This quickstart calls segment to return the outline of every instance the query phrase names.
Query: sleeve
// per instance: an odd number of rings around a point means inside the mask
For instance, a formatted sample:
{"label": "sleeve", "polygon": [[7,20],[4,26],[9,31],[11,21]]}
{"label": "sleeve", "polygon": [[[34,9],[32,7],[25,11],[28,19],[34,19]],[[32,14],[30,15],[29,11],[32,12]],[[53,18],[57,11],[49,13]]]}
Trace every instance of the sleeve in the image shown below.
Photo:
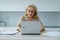
{"label": "sleeve", "polygon": [[41,26],[43,26],[43,24],[39,17],[38,18],[39,22],[40,21]]}
{"label": "sleeve", "polygon": [[21,28],[21,22],[22,18],[21,16],[17,24],[18,25],[16,26]]}
{"label": "sleeve", "polygon": [[42,22],[39,17],[40,25],[40,30],[41,32],[45,31],[45,27],[44,27]]}

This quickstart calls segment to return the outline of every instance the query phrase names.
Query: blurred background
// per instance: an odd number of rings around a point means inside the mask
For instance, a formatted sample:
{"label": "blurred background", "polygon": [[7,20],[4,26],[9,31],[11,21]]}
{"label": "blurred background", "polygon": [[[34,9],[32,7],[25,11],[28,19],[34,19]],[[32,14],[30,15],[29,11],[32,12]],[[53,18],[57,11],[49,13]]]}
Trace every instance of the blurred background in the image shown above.
{"label": "blurred background", "polygon": [[16,27],[16,26],[19,21],[20,16],[23,16],[25,12],[27,6],[31,4],[32,4],[36,5],[38,12],[38,16],[39,14],[40,19],[45,27],[49,27],[50,29],[50,27],[55,28],[59,28],[60,26],[60,0],[0,0],[0,27],[12,27],[10,26]]}

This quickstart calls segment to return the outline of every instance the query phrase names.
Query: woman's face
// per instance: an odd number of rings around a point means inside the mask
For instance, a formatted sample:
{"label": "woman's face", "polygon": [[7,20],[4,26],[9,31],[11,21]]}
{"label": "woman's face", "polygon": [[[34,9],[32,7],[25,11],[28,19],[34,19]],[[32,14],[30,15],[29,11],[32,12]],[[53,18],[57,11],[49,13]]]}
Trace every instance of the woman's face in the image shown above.
{"label": "woman's face", "polygon": [[34,13],[34,9],[32,7],[28,7],[27,12],[28,17],[33,17]]}

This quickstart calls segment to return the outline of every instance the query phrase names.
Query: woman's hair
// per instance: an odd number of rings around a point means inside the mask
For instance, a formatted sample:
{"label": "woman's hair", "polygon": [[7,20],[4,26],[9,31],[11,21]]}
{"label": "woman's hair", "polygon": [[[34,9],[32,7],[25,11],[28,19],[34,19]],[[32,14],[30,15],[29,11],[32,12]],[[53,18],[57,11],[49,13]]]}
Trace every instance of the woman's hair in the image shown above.
{"label": "woman's hair", "polygon": [[25,16],[28,16],[26,12],[27,12],[28,8],[31,7],[34,9],[34,13],[33,18],[36,19],[37,17],[37,9],[35,5],[32,4],[30,5],[26,8]]}

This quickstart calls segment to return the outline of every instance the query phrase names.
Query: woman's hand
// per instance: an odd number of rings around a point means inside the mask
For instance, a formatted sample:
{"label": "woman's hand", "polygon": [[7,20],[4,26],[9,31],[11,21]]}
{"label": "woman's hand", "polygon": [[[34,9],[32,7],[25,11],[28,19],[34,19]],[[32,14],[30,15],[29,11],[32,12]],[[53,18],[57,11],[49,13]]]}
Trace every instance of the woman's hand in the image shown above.
{"label": "woman's hand", "polygon": [[18,32],[20,32],[20,29],[15,30]]}
{"label": "woman's hand", "polygon": [[17,27],[17,30],[15,31],[20,32],[20,27]]}
{"label": "woman's hand", "polygon": [[41,33],[42,32],[46,31],[45,30],[45,29],[42,25],[40,28]]}

